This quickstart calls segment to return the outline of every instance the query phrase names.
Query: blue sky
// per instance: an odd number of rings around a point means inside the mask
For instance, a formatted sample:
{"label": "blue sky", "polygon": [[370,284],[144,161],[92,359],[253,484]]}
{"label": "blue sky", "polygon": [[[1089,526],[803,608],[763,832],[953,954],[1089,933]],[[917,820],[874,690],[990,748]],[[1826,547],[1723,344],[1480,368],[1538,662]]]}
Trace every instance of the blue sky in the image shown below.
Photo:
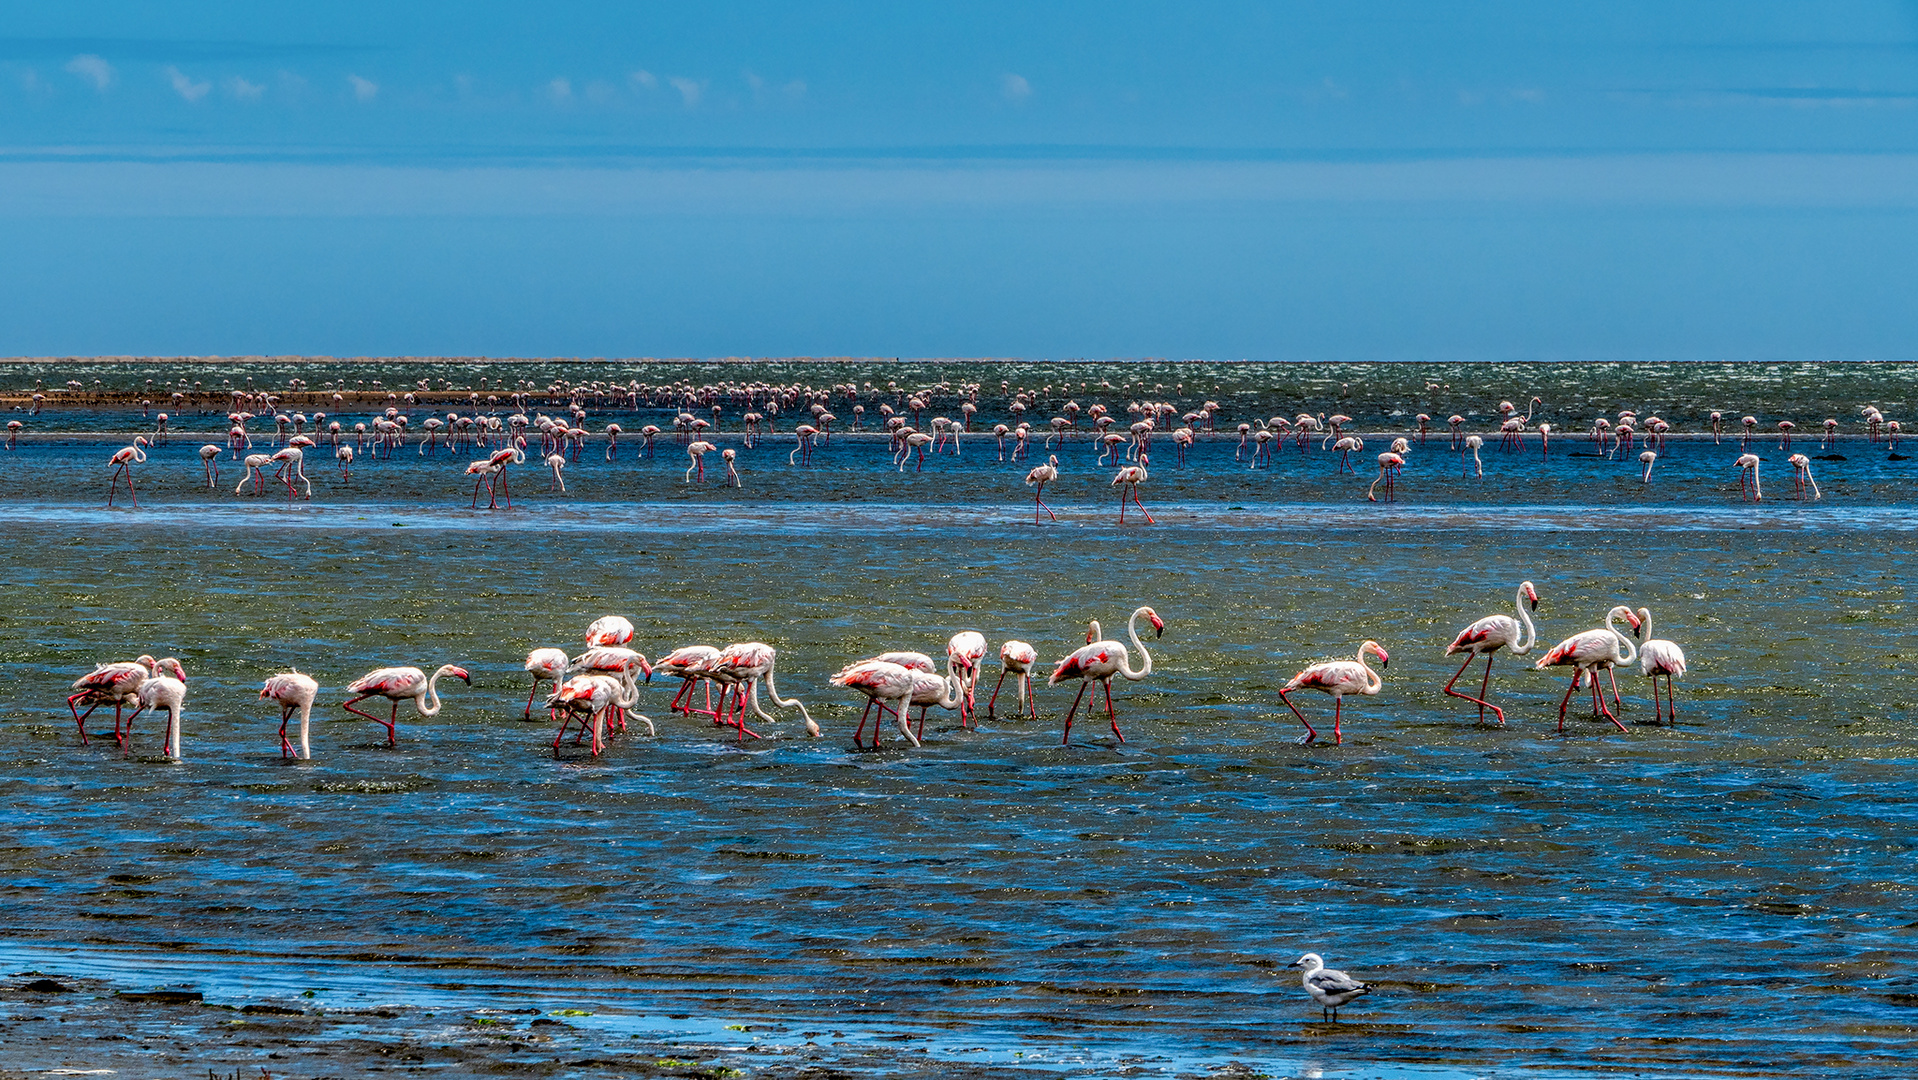
{"label": "blue sky", "polygon": [[318,5],[74,3],[0,13],[0,354],[961,355],[1318,358],[1911,357],[1918,347],[1918,12],[1912,4],[1108,3],[1031,4],[338,4]]}

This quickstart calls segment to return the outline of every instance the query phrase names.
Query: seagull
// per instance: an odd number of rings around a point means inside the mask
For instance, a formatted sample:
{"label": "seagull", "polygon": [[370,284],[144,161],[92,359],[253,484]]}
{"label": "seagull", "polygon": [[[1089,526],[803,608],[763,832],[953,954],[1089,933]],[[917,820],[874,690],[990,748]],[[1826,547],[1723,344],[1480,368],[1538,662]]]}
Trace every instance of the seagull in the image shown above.
{"label": "seagull", "polygon": [[1327,969],[1321,956],[1316,953],[1306,953],[1288,967],[1305,969],[1301,981],[1304,988],[1322,1007],[1322,1018],[1336,1022],[1338,1009],[1353,999],[1370,992],[1372,986],[1354,979],[1342,971]]}

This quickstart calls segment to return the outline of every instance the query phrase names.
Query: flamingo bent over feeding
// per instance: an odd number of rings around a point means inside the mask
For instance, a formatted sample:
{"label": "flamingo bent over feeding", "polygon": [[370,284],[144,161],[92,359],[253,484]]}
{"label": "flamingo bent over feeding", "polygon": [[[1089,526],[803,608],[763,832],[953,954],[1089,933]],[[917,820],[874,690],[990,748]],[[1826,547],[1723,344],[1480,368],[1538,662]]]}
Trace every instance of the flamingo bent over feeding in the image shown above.
{"label": "flamingo bent over feeding", "polygon": [[[317,695],[318,685],[316,680],[295,670],[275,675],[266,679],[258,698],[274,700],[282,708],[282,717],[279,733],[283,758],[310,759],[309,727],[311,711]],[[295,709],[300,711],[300,738],[299,749],[296,756],[286,734],[286,727]]]}
{"label": "flamingo bent over feeding", "polygon": [[1031,668],[1037,661],[1036,650],[1028,643],[1014,639],[1010,639],[1003,643],[1000,652],[1002,673],[988,704],[988,716],[993,715],[998,693],[1008,675],[1015,676],[1019,702],[1019,711],[1031,710],[1030,716],[1036,720],[1036,706],[1031,690]]}
{"label": "flamingo bent over feeding", "polygon": [[531,707],[541,682],[553,682],[556,686],[564,677],[569,664],[569,658],[565,651],[557,648],[535,648],[527,654],[524,667],[531,677],[531,688],[522,719],[532,720]]}

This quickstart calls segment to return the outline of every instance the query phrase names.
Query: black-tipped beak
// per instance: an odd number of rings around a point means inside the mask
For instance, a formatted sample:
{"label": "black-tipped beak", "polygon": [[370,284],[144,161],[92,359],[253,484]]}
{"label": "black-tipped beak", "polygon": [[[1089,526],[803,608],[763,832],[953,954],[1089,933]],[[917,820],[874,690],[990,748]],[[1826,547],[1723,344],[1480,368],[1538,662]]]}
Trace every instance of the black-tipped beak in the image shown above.
{"label": "black-tipped beak", "polygon": [[1532,611],[1536,611],[1540,602],[1536,598],[1532,598],[1529,602]]}

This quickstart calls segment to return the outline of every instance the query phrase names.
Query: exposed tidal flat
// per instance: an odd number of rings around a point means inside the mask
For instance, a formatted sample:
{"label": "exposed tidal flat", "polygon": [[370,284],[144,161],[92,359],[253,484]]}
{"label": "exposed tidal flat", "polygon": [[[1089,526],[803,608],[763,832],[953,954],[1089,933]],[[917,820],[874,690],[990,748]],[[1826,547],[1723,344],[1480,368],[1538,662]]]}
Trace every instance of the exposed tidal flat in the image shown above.
{"label": "exposed tidal flat", "polygon": [[[357,1075],[377,1067],[465,1075],[1164,1075],[1483,1076],[1905,1075],[1917,1017],[1914,892],[1910,467],[1857,427],[1860,403],[1902,416],[1910,365],[1283,365],[1162,365],[1144,378],[1226,407],[1182,468],[1158,442],[1142,498],[1161,524],[1119,528],[1110,468],[1082,435],[1060,450],[1059,525],[1033,526],[1024,463],[999,462],[989,434],[901,474],[880,439],[829,439],[807,470],[789,466],[791,418],[754,450],[722,421],[718,445],[739,448],[743,488],[684,484],[685,451],[662,437],[651,460],[590,444],[559,495],[530,464],[515,472],[513,511],[469,511],[464,453],[356,461],[351,482],[315,451],[313,502],[207,488],[195,450],[225,419],[196,420],[136,471],[141,510],[103,509],[107,454],[145,424],[125,406],[44,411],[0,468],[0,524],[8,533],[0,711],[0,927],[7,980],[0,1055],[11,1069],[116,1068],[123,1075]],[[1151,679],[1116,688],[1123,746],[1096,723],[1058,744],[1071,687],[1040,688],[1039,721],[993,718],[971,733],[935,711],[924,749],[853,750],[858,699],[826,684],[843,663],[894,647],[937,653],[956,629],[1033,641],[1045,665],[1144,602],[1166,619]],[[575,645],[586,623],[607,612],[631,617],[642,652],[755,639],[778,646],[780,689],[808,702],[826,737],[785,719],[742,750],[705,722],[665,714],[670,684],[646,691],[658,738],[630,730],[595,760],[520,718],[528,648]],[[1690,656],[1675,727],[1653,726],[1645,681],[1622,669],[1626,734],[1574,705],[1565,736],[1554,730],[1564,679],[1501,656],[1491,684],[1510,721],[1500,730],[1439,690],[1456,666],[1440,654],[1459,627],[1509,605],[1519,580],[1537,583],[1542,645],[1598,624],[1613,603],[1647,606]],[[622,367],[392,365],[337,374],[312,361],[233,369],[238,380],[569,381],[982,382],[981,419],[1001,420],[998,385],[1060,384],[1123,413],[1126,364]],[[1366,431],[1405,432],[1413,413],[1473,413],[1495,431],[1497,401],[1538,395],[1557,429],[1551,453],[1485,450],[1486,476],[1465,476],[1442,430],[1410,454],[1395,504],[1366,503],[1373,445],[1345,475],[1316,441],[1249,469],[1227,429],[1252,416],[1344,410]],[[184,763],[162,763],[148,720],[125,758],[106,740],[81,748],[62,703],[67,683],[97,660],[177,655],[191,674]],[[1275,692],[1294,671],[1369,638],[1392,651],[1380,696],[1347,700],[1345,745],[1305,745]],[[399,745],[335,708],[345,682],[376,666],[446,662],[474,673],[433,720],[401,719]],[[1717,445],[1699,427],[1710,409],[1796,420],[1825,497],[1795,499],[1773,435],[1763,503],[1739,501],[1736,432]],[[1678,425],[1651,484],[1578,437],[1594,416],[1631,406]],[[323,684],[311,762],[282,763],[260,680],[294,665]],[[1284,966],[1308,949],[1379,986],[1328,1025]],[[673,410],[605,408],[588,425],[659,423]],[[99,366],[164,383],[185,366]],[[1813,431],[1830,414],[1845,438],[1821,452]]]}

